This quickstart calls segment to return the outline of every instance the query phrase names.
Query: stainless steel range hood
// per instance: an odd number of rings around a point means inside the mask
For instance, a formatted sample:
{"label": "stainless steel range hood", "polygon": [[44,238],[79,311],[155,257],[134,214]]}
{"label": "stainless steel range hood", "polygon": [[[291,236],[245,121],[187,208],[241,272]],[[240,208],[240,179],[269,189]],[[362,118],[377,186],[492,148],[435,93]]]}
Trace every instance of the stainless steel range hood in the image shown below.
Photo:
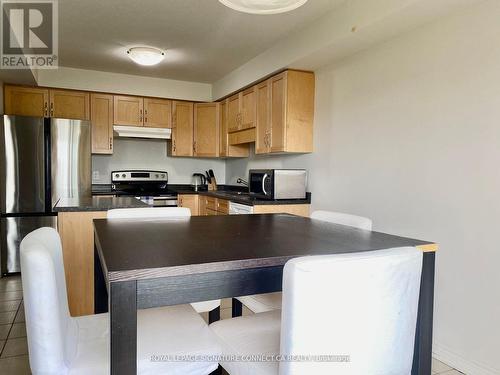
{"label": "stainless steel range hood", "polygon": [[119,126],[115,125],[113,128],[115,134],[119,137],[139,138],[162,139],[171,139],[171,129],[165,128],[152,128],[148,127],[126,126]]}

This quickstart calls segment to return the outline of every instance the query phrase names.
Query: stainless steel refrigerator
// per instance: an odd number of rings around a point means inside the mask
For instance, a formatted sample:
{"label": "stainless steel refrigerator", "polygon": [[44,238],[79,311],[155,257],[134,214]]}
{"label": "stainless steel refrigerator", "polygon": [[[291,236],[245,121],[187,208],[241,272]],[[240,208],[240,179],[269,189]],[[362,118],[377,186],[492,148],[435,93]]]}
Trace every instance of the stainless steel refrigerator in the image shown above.
{"label": "stainless steel refrigerator", "polygon": [[90,123],[86,121],[63,119],[55,119],[4,115],[0,127],[0,257],[2,275],[12,273],[20,272],[19,245],[24,236],[35,229],[46,226],[56,227],[56,214],[52,209],[60,197],[76,197],[91,194],[91,158]]}

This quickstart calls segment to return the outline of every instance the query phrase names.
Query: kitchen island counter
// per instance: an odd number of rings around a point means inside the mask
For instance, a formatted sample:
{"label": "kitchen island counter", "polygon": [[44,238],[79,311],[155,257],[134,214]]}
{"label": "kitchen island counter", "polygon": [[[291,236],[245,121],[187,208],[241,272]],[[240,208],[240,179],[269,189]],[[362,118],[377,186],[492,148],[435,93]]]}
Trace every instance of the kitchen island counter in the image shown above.
{"label": "kitchen island counter", "polygon": [[54,212],[71,212],[94,211],[106,211],[111,209],[124,208],[135,208],[148,207],[147,204],[134,197],[119,197],[97,196],[88,197],[70,198],[61,198],[54,207]]}

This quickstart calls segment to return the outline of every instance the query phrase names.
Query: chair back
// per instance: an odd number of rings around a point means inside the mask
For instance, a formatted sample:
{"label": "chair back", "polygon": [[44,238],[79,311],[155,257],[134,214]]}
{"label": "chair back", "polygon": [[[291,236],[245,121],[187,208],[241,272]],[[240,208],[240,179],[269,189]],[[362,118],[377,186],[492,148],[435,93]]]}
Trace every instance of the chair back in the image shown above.
{"label": "chair back", "polygon": [[336,374],[346,375],[389,374],[407,375],[411,374],[422,265],[422,251],[412,247],[405,247],[377,251],[295,258],[285,264],[283,280],[283,299],[280,350],[282,355],[332,355],[349,357],[330,358],[329,361],[280,362],[280,375],[313,374],[325,375]]}
{"label": "chair back", "polygon": [[34,374],[64,374],[68,371],[67,364],[76,356],[77,324],[70,316],[68,305],[62,250],[60,238],[56,230],[52,228],[40,228],[27,235],[20,244],[21,275],[23,286],[23,293],[30,365]]}
{"label": "chair back", "polygon": [[135,208],[113,209],[107,211],[107,219],[132,218],[181,218],[190,217],[191,213],[190,209],[185,207],[147,207],[143,208]]}
{"label": "chair back", "polygon": [[368,218],[354,215],[331,211],[317,210],[312,213],[310,217],[313,219],[315,219],[348,226],[354,227],[359,229],[372,230],[372,220]]}

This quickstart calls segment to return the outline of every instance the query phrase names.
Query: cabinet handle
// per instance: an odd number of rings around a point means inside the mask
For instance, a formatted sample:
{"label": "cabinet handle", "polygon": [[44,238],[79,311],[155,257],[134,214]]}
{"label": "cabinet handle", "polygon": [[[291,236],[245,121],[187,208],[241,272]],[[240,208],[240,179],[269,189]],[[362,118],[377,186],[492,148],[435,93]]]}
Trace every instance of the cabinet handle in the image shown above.
{"label": "cabinet handle", "polygon": [[47,117],[48,117],[48,102],[45,102],[44,105],[44,116]]}
{"label": "cabinet handle", "polygon": [[194,141],[193,144],[193,152],[196,153],[196,141]]}
{"label": "cabinet handle", "polygon": [[53,115],[53,110],[54,104],[55,103],[51,102],[50,109],[50,114],[51,118]]}
{"label": "cabinet handle", "polygon": [[112,144],[113,140],[113,139],[111,136],[109,139],[109,147],[111,151],[113,146]]}
{"label": "cabinet handle", "polygon": [[144,110],[144,122],[145,122],[149,121],[147,119],[147,110]]}
{"label": "cabinet handle", "polygon": [[175,140],[171,141],[173,142],[173,150],[175,153],[176,149],[176,145]]}
{"label": "cabinet handle", "polygon": [[139,121],[142,122],[142,117],[143,119],[142,112],[142,108],[140,111]]}

